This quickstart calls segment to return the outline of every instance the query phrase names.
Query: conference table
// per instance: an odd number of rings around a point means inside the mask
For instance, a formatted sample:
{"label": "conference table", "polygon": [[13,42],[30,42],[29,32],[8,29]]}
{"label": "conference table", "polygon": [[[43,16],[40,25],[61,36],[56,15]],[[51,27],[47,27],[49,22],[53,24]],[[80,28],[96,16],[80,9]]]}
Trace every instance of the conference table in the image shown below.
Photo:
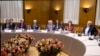
{"label": "conference table", "polygon": [[30,34],[34,36],[35,38],[35,39],[31,44],[31,46],[34,46],[38,40],[45,38],[56,38],[61,41],[63,42],[64,46],[64,52],[65,52],[71,56],[100,56],[100,46],[98,46],[98,43],[96,39],[92,40],[89,40],[89,36],[83,36],[85,35],[81,36],[77,36],[79,35],[76,33],[71,33],[64,31],[57,31],[49,32],[46,30],[41,30],[37,31],[22,31],[18,32],[14,31],[1,31],[1,45],[4,40],[14,37],[16,34]]}

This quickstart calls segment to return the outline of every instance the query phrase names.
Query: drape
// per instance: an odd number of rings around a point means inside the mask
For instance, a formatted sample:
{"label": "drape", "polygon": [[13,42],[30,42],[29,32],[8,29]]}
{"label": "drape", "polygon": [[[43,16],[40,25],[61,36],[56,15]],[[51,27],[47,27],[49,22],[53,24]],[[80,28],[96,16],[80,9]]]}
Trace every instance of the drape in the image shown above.
{"label": "drape", "polygon": [[73,23],[74,24],[78,24],[79,20],[79,10],[80,0],[65,0],[64,3],[64,14],[63,19],[64,23],[67,23],[70,19]]}
{"label": "drape", "polygon": [[0,1],[0,9],[1,15],[0,13],[1,18],[0,16],[1,21],[0,22],[3,23],[4,23],[6,19],[13,19],[14,22],[19,22],[20,19],[23,19],[23,1],[19,0],[20,1]]}
{"label": "drape", "polygon": [[100,26],[100,0],[97,0],[97,4],[96,15],[95,25],[96,25]]}

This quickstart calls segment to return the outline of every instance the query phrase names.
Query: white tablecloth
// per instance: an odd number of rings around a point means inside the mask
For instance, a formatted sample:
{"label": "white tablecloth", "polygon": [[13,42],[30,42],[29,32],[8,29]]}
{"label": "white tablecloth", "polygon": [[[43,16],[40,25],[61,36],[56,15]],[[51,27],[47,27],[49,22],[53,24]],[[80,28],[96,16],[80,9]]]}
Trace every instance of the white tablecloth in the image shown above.
{"label": "white tablecloth", "polygon": [[79,40],[84,43],[84,44],[86,47],[86,52],[84,56],[100,56],[100,46],[98,46],[98,44],[97,40],[90,40],[89,41],[88,36],[78,36],[78,35],[74,33],[70,33],[68,34],[64,34],[67,36],[71,36],[71,37]]}
{"label": "white tablecloth", "polygon": [[[89,41],[88,36],[78,36],[77,34],[73,33],[62,33],[58,31],[52,33],[57,34],[61,34],[67,36],[69,36],[73,38],[77,39],[83,43],[84,43],[84,44],[86,47],[86,51],[84,56],[100,56],[100,46],[98,46],[97,40],[90,40]],[[47,33],[47,31],[45,30],[41,30],[42,33]]]}

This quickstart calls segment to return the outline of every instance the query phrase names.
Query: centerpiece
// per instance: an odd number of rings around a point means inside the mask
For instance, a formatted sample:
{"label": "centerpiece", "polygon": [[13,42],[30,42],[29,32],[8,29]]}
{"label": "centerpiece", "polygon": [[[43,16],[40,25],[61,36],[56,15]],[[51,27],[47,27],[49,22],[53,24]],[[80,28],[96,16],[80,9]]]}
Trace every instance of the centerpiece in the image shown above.
{"label": "centerpiece", "polygon": [[37,49],[39,53],[39,56],[57,56],[57,54],[61,52],[63,50],[64,44],[60,41],[57,39],[50,38],[46,39],[42,39],[37,42],[35,46]]}
{"label": "centerpiece", "polygon": [[17,35],[13,38],[7,40],[3,42],[1,50],[1,56],[25,56],[27,54],[30,44],[32,41],[33,40],[34,40],[33,36],[29,34],[19,34]]}

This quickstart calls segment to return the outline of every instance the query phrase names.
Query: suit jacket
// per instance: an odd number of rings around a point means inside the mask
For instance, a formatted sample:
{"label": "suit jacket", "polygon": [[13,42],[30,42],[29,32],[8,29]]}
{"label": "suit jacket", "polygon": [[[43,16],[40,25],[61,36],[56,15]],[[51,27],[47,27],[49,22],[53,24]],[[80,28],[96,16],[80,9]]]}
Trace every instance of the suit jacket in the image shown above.
{"label": "suit jacket", "polygon": [[[92,35],[97,35],[98,33],[98,31],[95,26],[91,25],[88,31],[88,35],[90,33]],[[85,33],[86,27],[87,27],[86,25],[83,29],[83,33]]]}
{"label": "suit jacket", "polygon": [[32,29],[38,30],[39,29],[39,25],[37,24],[32,24],[31,26],[31,30]]}
{"label": "suit jacket", "polygon": [[61,24],[60,27],[63,31],[65,27],[65,25],[63,24]]}
{"label": "suit jacket", "polygon": [[53,25],[48,24],[47,23],[46,28],[49,32],[51,26],[52,26],[52,30],[55,30],[55,25],[51,24]]}
{"label": "suit jacket", "polygon": [[[18,29],[23,28],[25,31],[27,28],[25,23],[23,23],[23,25],[22,23],[18,23],[17,26],[17,28],[20,28]],[[21,24],[22,24],[22,27],[21,25]]]}
{"label": "suit jacket", "polygon": [[10,24],[10,29],[14,30],[15,28],[15,24],[13,23]]}
{"label": "suit jacket", "polygon": [[0,26],[0,32],[2,30],[2,26]]}
{"label": "suit jacket", "polygon": [[55,24],[55,29],[60,29],[61,27],[62,26],[58,23],[59,24]]}
{"label": "suit jacket", "polygon": [[[2,30],[6,29],[7,28],[11,29],[10,28],[10,24],[5,23],[5,24],[2,25]],[[8,26],[7,27],[7,25],[8,25]]]}

